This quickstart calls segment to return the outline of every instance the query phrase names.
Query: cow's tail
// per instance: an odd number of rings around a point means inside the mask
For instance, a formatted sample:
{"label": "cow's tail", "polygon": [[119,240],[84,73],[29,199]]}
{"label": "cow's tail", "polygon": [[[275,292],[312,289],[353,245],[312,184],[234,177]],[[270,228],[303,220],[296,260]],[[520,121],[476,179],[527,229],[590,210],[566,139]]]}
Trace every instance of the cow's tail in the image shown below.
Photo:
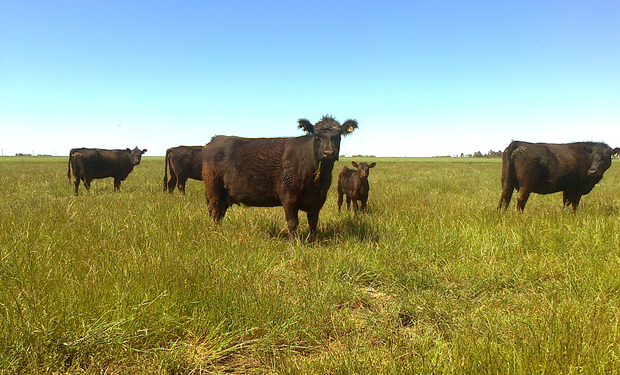
{"label": "cow's tail", "polygon": [[84,179],[86,175],[83,162],[83,154],[79,152],[77,152],[73,154],[75,164],[73,164],[73,169],[74,173],[76,173],[78,177],[78,179]]}
{"label": "cow's tail", "polygon": [[73,176],[78,180],[84,179],[85,177],[82,155],[80,152],[75,151],[71,150],[69,158],[68,171],[68,177],[71,183],[71,171],[73,171]]}
{"label": "cow's tail", "polygon": [[69,180],[70,184],[71,182],[71,165],[72,151],[70,151],[70,153],[68,163],[68,171],[67,176]]}
{"label": "cow's tail", "polygon": [[167,182],[168,178],[167,175],[169,164],[169,154],[170,150],[168,150],[166,151],[165,160],[165,166],[164,173],[163,186],[164,184],[163,190],[166,191],[167,191]]}
{"label": "cow's tail", "polygon": [[501,185],[504,186],[509,174],[511,168],[512,160],[512,156],[511,158],[512,153],[511,146],[515,143],[513,142],[503,151],[502,158],[502,166],[501,181]]}
{"label": "cow's tail", "polygon": [[78,162],[78,157],[82,156],[81,155],[77,150],[72,149],[69,154],[68,169],[67,176],[71,184],[71,173],[79,179],[79,176],[81,176],[80,167],[79,169],[81,160],[79,161]]}
{"label": "cow's tail", "polygon": [[502,173],[501,182],[503,187],[507,183],[513,185],[516,179],[516,174],[514,162],[514,151],[520,146],[518,142],[513,141],[504,151],[502,157]]}
{"label": "cow's tail", "polygon": [[510,202],[514,189],[519,190],[518,182],[516,176],[516,171],[514,163],[514,157],[513,157],[515,150],[519,147],[518,143],[513,141],[504,151],[502,155],[502,172],[501,179],[502,193],[498,207],[498,209],[506,209]]}

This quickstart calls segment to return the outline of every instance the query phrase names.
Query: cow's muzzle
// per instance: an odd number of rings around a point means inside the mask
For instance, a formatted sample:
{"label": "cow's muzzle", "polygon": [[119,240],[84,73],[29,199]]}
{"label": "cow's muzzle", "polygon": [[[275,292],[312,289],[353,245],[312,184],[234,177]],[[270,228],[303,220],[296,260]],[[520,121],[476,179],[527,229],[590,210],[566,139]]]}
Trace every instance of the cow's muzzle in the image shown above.
{"label": "cow's muzzle", "polygon": [[324,152],[323,150],[322,160],[337,160],[337,155],[334,151],[330,150],[325,150]]}

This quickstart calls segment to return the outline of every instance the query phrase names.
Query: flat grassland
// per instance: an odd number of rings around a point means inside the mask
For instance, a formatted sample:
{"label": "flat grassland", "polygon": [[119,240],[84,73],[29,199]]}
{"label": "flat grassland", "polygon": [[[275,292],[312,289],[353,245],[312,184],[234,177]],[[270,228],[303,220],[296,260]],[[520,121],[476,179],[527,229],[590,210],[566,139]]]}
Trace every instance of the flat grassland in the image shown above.
{"label": "flat grassland", "polygon": [[[561,194],[531,196],[523,215],[516,212],[514,201],[507,212],[498,212],[501,160],[368,158],[355,161],[378,161],[370,176],[369,211],[356,217],[350,212],[337,213],[335,184],[338,171],[352,159],[346,158],[336,164],[333,184],[319,220],[318,241],[288,240],[282,208],[232,207],[219,227],[209,219],[201,182],[189,180],[186,195],[163,193],[163,158],[145,157],[116,193],[111,179],[95,180],[89,193],[81,186],[79,197],[74,196],[67,174],[67,158],[4,158],[0,158],[0,373],[173,374],[226,373],[328,374],[479,373],[495,374],[620,373],[620,163],[617,159],[577,211],[563,210]],[[299,227],[302,234],[309,233],[304,213]]]}

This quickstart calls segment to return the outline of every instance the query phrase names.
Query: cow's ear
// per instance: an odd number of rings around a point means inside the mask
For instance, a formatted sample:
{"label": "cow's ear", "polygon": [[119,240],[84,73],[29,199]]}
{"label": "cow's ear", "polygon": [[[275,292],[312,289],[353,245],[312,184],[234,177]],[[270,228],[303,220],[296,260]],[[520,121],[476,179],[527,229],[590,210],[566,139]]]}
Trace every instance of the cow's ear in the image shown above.
{"label": "cow's ear", "polygon": [[299,125],[298,126],[299,129],[302,129],[311,134],[314,134],[314,126],[308,120],[304,118],[305,119],[299,119],[298,122]]}
{"label": "cow's ear", "polygon": [[131,152],[131,149],[127,148],[126,151]]}
{"label": "cow's ear", "polygon": [[620,153],[620,148],[616,148],[612,150],[612,155],[614,156],[618,156]]}
{"label": "cow's ear", "polygon": [[376,162],[371,162],[373,163],[369,164],[369,168],[372,168],[376,166]]}
{"label": "cow's ear", "polygon": [[143,154],[147,152],[147,149],[145,149],[141,151],[141,154]]}
{"label": "cow's ear", "polygon": [[359,168],[358,162],[357,164],[355,161],[353,161],[351,162],[351,163],[355,168]]}
{"label": "cow's ear", "polygon": [[342,124],[340,128],[340,133],[345,136],[349,134],[358,128],[358,124],[356,120],[353,120],[349,119]]}

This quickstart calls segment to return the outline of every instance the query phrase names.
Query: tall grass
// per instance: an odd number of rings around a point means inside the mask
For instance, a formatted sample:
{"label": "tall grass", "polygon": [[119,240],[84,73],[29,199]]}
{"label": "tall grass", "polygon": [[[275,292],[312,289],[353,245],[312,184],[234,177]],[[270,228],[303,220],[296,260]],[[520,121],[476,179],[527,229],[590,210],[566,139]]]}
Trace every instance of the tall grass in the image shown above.
{"label": "tall grass", "polygon": [[[232,207],[219,227],[208,216],[201,182],[189,180],[186,197],[162,192],[163,158],[145,157],[116,193],[111,179],[93,181],[91,191],[75,197],[66,174],[66,158],[0,158],[0,373],[279,373],[283,374],[452,373],[528,374],[533,373],[620,373],[620,217],[620,167],[617,160],[576,212],[562,209],[561,195],[532,195],[523,214],[517,213],[513,203],[507,212],[498,212],[501,160],[410,159],[373,159],[379,163],[371,172],[369,209],[366,214],[338,213],[334,187],[320,215],[318,241],[288,240],[282,208]],[[334,176],[351,159],[344,159],[335,167]],[[310,231],[304,217],[299,231]]]}

